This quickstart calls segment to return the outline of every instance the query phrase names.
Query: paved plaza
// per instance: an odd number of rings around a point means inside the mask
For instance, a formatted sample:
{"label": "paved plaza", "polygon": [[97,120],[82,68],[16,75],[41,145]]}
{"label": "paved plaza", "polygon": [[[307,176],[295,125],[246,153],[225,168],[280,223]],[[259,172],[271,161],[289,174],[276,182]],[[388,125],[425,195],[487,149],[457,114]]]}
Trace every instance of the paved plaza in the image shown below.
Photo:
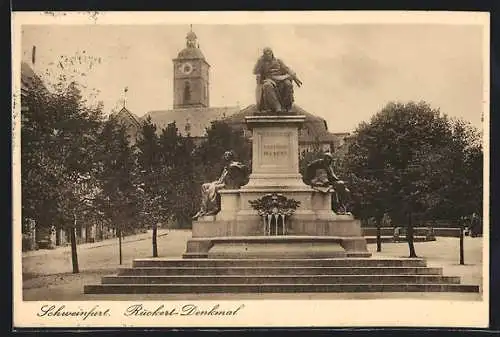
{"label": "paved plaza", "polygon": [[[52,250],[41,250],[23,253],[22,263],[23,273],[23,300],[133,300],[142,299],[147,300],[232,299],[354,299],[401,298],[414,298],[470,300],[481,300],[481,294],[431,293],[417,293],[413,294],[399,293],[370,293],[344,294],[312,293],[290,294],[168,294],[156,295],[83,295],[83,285],[99,283],[102,276],[113,274],[120,267],[118,255],[118,239],[112,239],[100,242],[78,245],[78,251],[80,274],[72,274],[70,247],[62,247]],[[417,254],[427,260],[429,267],[443,267],[444,275],[461,276],[463,284],[482,284],[482,238],[465,237],[465,265],[459,265],[459,239],[438,237],[436,241],[415,243]],[[158,234],[158,252],[160,257],[180,258],[186,247],[186,242],[191,236],[191,230],[173,230],[159,229]],[[130,266],[134,258],[146,258],[152,256],[151,232],[123,238],[123,267]],[[367,245],[374,257],[408,257],[408,247],[406,243],[388,243],[382,245],[382,252],[377,254],[375,244]]]}

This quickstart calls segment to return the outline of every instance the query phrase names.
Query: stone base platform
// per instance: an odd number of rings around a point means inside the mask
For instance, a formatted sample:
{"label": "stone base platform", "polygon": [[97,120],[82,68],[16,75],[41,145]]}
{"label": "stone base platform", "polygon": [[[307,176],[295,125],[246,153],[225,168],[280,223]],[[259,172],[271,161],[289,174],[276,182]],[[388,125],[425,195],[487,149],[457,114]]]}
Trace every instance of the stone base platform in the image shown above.
{"label": "stone base platform", "polygon": [[121,268],[117,275],[103,276],[101,284],[84,285],[84,294],[133,294],[162,293],[166,294],[183,293],[199,294],[216,293],[291,293],[304,292],[308,293],[329,292],[479,292],[479,286],[475,285],[461,284],[459,277],[443,275],[442,268],[428,268],[424,259],[376,259],[372,258],[294,259],[179,259],[150,258],[133,260],[132,268]]}
{"label": "stone base platform", "polygon": [[236,236],[228,237],[193,238],[188,241],[186,252],[182,258],[241,259],[280,258],[284,259],[311,258],[367,257],[372,256],[366,249],[366,240],[362,237],[309,236],[296,236],[287,235],[283,236],[250,236],[240,237]]}
{"label": "stone base platform", "polygon": [[[338,215],[329,210],[322,213],[310,211],[298,211],[292,217],[287,219],[286,231],[287,235],[306,236],[363,237],[359,219],[355,220],[351,215]],[[204,216],[193,222],[192,227],[192,237],[197,238],[218,237],[235,236],[239,237],[248,236],[260,236],[264,234],[264,226],[263,219],[253,210],[243,210],[233,217],[226,217],[225,214],[218,214],[215,216]]]}

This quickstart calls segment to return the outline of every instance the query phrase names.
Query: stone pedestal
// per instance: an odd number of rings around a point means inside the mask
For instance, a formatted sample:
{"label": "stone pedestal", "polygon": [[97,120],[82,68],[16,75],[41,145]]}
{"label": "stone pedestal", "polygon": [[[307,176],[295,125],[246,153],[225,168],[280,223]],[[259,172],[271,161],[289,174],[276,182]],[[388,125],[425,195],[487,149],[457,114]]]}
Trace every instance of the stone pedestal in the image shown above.
{"label": "stone pedestal", "polygon": [[300,189],[309,188],[303,183],[301,174],[299,172],[299,162],[298,158],[299,150],[298,138],[299,129],[305,121],[305,116],[297,115],[290,116],[250,116],[246,117],[247,126],[252,132],[252,173],[248,184],[242,188],[243,190],[262,189],[272,189],[273,191],[277,189]]}
{"label": "stone pedestal", "polygon": [[[267,258],[274,256],[296,258],[360,256],[369,256],[359,221],[348,215],[337,215],[331,209],[331,194],[318,192],[305,184],[299,171],[299,157],[298,132],[306,116],[292,115],[290,116],[252,116],[246,117],[247,126],[252,132],[253,151],[252,170],[248,184],[237,190],[221,190],[221,211],[215,216],[203,217],[193,223],[193,238],[188,242],[185,257],[236,258]],[[252,208],[249,202],[273,193],[277,193],[300,202],[300,206],[287,221],[287,235],[266,236],[262,217]]]}

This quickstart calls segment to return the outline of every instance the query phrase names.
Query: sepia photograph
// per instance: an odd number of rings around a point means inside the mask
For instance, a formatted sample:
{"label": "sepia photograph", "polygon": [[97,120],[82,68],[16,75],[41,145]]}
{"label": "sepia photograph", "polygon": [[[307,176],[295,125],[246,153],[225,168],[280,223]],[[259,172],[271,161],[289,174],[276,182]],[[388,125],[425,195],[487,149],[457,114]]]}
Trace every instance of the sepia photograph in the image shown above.
{"label": "sepia photograph", "polygon": [[489,238],[489,17],[487,13],[401,12],[259,12],[123,13],[13,12],[13,238],[14,325],[21,327],[74,326],[427,326],[483,327],[488,325]]}

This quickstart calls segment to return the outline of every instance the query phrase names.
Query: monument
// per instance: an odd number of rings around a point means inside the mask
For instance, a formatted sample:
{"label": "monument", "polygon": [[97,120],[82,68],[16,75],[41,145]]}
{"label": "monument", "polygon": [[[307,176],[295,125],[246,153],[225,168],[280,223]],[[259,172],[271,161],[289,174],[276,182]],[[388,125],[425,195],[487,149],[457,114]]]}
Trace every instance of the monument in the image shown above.
{"label": "monument", "polygon": [[[220,211],[203,216],[195,215],[192,237],[187,244],[184,258],[262,258],[266,257],[285,258],[308,258],[355,257],[370,256],[361,229],[360,222],[344,211],[335,213],[332,209],[332,196],[341,195],[334,191],[334,187],[323,190],[305,184],[299,170],[299,154],[298,139],[299,131],[306,118],[293,112],[293,80],[299,87],[302,83],[294,72],[275,56],[270,48],[265,48],[262,56],[258,61],[254,70],[257,80],[257,101],[258,111],[255,115],[246,117],[247,128],[252,132],[252,169],[247,183],[239,188],[221,188],[217,190],[220,200]],[[294,205],[293,212],[282,209],[273,213],[272,208],[280,209],[278,199],[285,203],[290,202]],[[269,210],[257,209],[255,205],[265,203],[262,198],[269,199]],[[273,196],[277,204],[272,204]]]}
{"label": "monument", "polygon": [[360,223],[347,211],[345,201],[350,191],[333,172],[329,153],[309,164],[304,178],[299,172],[298,132],[305,118],[294,111],[292,81],[298,85],[302,84],[295,74],[272,54],[271,49],[266,49],[256,66],[258,111],[253,115],[246,117],[247,128],[252,131],[252,173],[247,177],[245,166],[235,160],[235,154],[229,151],[224,154],[225,165],[218,180],[203,184],[201,208],[194,216],[192,236],[188,241],[182,259],[162,258],[148,258],[134,259],[132,268],[120,268],[117,275],[104,276],[101,284],[84,285],[85,294],[235,293],[365,292],[479,292],[479,286],[460,284],[460,277],[444,276],[442,268],[427,267],[426,260],[417,258],[373,258],[367,249],[366,239],[362,236]]}

